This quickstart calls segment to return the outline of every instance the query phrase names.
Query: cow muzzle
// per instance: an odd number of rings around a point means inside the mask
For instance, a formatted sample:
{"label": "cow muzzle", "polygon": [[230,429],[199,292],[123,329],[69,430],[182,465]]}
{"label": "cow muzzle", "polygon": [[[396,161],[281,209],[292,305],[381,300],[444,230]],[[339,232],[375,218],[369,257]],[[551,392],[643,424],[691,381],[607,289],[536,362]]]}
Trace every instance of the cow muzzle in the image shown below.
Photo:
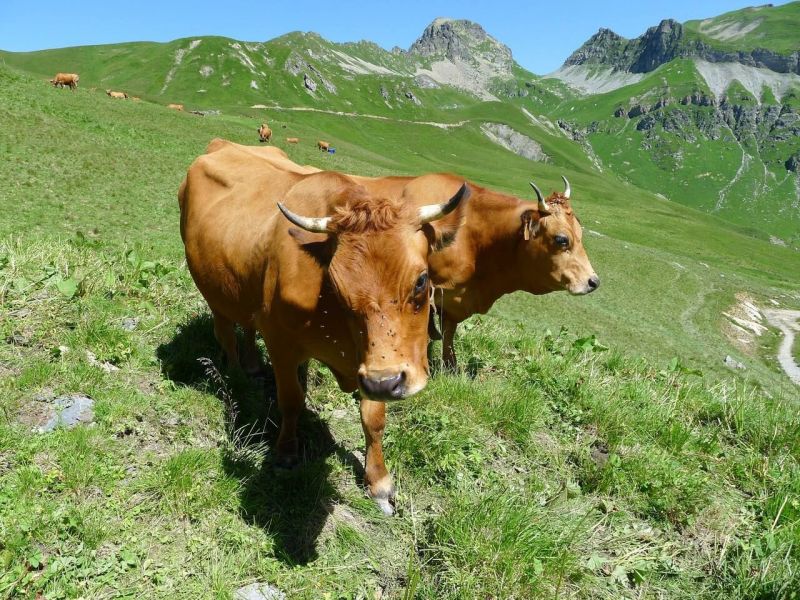
{"label": "cow muzzle", "polygon": [[359,371],[358,380],[359,386],[364,394],[368,399],[382,401],[391,401],[405,398],[408,394],[407,379],[407,375],[405,371],[394,372],[385,370],[377,371],[370,371],[363,369]]}
{"label": "cow muzzle", "polygon": [[577,285],[569,286],[568,290],[573,295],[583,295],[588,294],[596,290],[600,285],[600,278],[596,274],[592,274],[582,285]]}

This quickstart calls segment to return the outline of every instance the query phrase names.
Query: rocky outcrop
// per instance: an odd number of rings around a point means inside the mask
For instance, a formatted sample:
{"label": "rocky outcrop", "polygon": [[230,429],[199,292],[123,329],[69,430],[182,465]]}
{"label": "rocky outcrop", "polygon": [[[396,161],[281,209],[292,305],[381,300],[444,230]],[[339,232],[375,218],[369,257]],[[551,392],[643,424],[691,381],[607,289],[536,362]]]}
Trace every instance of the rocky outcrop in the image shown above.
{"label": "rocky outcrop", "polygon": [[314,92],[315,92],[317,88],[317,84],[316,83],[308,74],[304,74],[304,85],[309,91]]}
{"label": "rocky outcrop", "polygon": [[498,85],[513,79],[513,70],[515,66],[510,49],[487,34],[480,25],[469,21],[438,18],[431,23],[409,49],[408,56],[416,62],[415,77],[426,77],[426,83],[430,80],[439,84],[450,85],[470,92],[484,100],[497,100],[496,91]]}
{"label": "rocky outcrop", "polygon": [[469,62],[477,59],[484,60],[499,67],[501,72],[509,72],[513,64],[511,49],[488,35],[479,24],[466,20],[457,20],[438,18],[433,21],[424,31],[421,37],[412,44],[409,50],[409,54],[424,57],[444,57],[454,62],[461,61]]}
{"label": "rocky outcrop", "polygon": [[760,47],[749,51],[725,51],[714,48],[701,40],[688,38],[681,24],[671,19],[661,21],[659,25],[650,28],[641,36],[630,40],[622,37],[608,29],[602,28],[588,40],[565,61],[564,67],[575,65],[603,65],[618,71],[626,71],[632,73],[647,73],[676,58],[695,58],[717,63],[738,63],[749,66],[768,69],[780,73],[791,73],[800,74],[800,50],[787,54],[781,54]]}
{"label": "rocky outcrop", "polygon": [[421,105],[422,104],[420,100],[410,91],[405,91],[404,94],[405,97],[410,100],[415,104],[417,105]]}
{"label": "rocky outcrop", "polygon": [[497,144],[518,155],[533,161],[546,162],[549,158],[544,152],[541,146],[534,140],[518,132],[507,125],[496,123],[485,123],[481,125],[481,129],[488,138]]}

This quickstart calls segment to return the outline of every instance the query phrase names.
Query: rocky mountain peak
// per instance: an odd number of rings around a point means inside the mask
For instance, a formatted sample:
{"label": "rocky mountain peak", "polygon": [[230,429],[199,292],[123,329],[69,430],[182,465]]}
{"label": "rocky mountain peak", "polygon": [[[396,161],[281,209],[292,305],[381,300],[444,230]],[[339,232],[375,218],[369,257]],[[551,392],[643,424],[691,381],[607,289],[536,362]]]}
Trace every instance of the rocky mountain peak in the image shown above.
{"label": "rocky mountain peak", "polygon": [[445,18],[437,18],[425,29],[421,37],[412,44],[409,50],[410,54],[423,57],[446,58],[453,62],[472,62],[476,60],[490,63],[500,68],[504,72],[509,71],[513,62],[511,50],[506,46],[487,34],[485,30],[478,24],[468,20],[464,20]]}

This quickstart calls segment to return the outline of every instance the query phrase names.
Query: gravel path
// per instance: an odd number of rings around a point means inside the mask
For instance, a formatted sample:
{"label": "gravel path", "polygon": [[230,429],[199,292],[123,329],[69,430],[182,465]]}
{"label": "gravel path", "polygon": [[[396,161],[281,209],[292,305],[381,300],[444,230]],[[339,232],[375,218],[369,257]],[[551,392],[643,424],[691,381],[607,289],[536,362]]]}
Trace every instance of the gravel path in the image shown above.
{"label": "gravel path", "polygon": [[784,333],[784,337],[779,347],[778,354],[778,360],[784,370],[792,381],[796,384],[800,385],[800,366],[797,365],[792,354],[792,349],[796,332],[800,334],[800,311],[796,310],[778,309],[765,309],[764,313],[769,323],[778,328]]}

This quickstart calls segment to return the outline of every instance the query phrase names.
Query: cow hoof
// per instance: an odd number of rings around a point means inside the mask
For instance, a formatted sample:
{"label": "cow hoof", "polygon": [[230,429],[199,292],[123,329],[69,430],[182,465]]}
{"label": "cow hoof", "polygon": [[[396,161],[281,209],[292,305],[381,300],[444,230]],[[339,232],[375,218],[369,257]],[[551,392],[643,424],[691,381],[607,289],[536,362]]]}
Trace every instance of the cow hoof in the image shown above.
{"label": "cow hoof", "polygon": [[280,473],[289,473],[297,469],[300,464],[300,458],[296,455],[285,455],[281,456],[277,456],[274,463],[274,470]]}
{"label": "cow hoof", "polygon": [[369,495],[386,516],[392,516],[395,511],[394,505],[395,503],[396,491],[390,477],[386,477],[371,487]]}
{"label": "cow hoof", "polygon": [[381,510],[386,516],[393,516],[395,511],[394,507],[391,502],[389,498],[373,498],[373,500]]}

